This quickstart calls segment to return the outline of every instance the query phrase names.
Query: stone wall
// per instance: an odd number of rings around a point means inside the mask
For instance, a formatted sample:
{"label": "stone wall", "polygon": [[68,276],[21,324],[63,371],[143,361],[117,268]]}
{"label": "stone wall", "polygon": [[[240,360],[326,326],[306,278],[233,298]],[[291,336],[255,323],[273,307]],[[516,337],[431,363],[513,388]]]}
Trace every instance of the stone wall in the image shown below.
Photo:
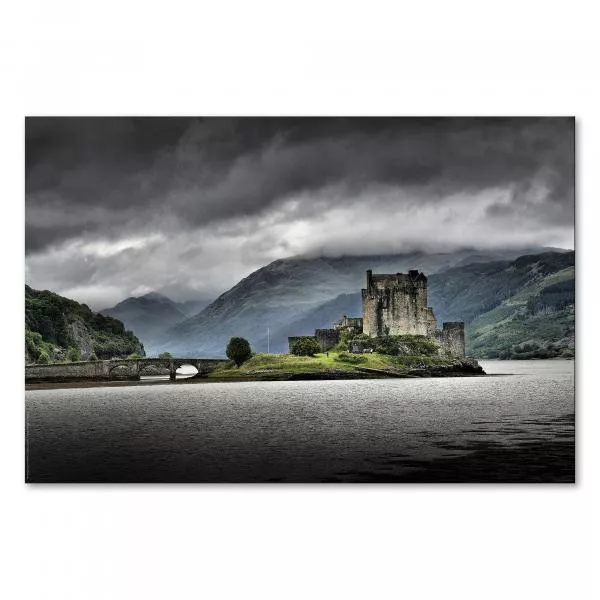
{"label": "stone wall", "polygon": [[315,336],[323,352],[327,351],[333,347],[339,342],[340,338],[340,331],[336,329],[315,329]]}
{"label": "stone wall", "polygon": [[441,331],[436,331],[436,340],[440,345],[442,354],[448,356],[455,356],[461,358],[465,357],[465,347],[464,324],[463,322],[445,322]]}
{"label": "stone wall", "polygon": [[343,331],[347,331],[353,333],[362,333],[363,329],[363,317],[347,317],[345,314],[342,319],[334,324],[334,329]]}

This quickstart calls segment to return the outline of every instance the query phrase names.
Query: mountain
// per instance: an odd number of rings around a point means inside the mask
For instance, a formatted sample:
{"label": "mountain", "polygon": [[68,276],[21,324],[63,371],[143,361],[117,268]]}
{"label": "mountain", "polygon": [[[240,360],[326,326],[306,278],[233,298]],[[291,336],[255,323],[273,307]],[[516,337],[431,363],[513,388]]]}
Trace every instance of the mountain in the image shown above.
{"label": "mountain", "polygon": [[88,306],[49,291],[37,291],[25,285],[25,362],[46,362],[68,358],[75,360],[80,358],[86,360],[95,355],[98,359],[127,356],[133,354],[145,355],[144,348],[141,342],[131,331],[127,331],[121,321],[98,313],[93,313]]}
{"label": "mountain", "polygon": [[522,256],[512,261],[496,261],[467,265],[449,269],[429,277],[428,286],[430,304],[433,308],[437,318],[441,321],[461,320],[470,323],[477,317],[492,310],[519,293],[532,282],[542,281],[547,276],[567,269],[570,278],[574,278],[574,251],[560,253],[552,252]]}
{"label": "mountain", "polygon": [[206,300],[194,300],[188,301],[175,303],[177,308],[184,314],[189,318],[192,317],[202,311],[211,302]]}
{"label": "mountain", "polygon": [[[342,294],[331,300],[324,303],[305,314],[300,318],[275,330],[269,332],[269,347],[272,352],[279,353],[288,353],[288,336],[313,335],[316,328],[329,328],[344,315],[351,316],[360,316],[362,311],[362,300],[360,292],[353,294]],[[262,347],[267,344],[267,335],[259,339],[257,346]]]}
{"label": "mountain", "polygon": [[[287,347],[283,342],[284,334],[294,322],[299,322],[303,328],[314,322],[323,322],[323,314],[333,314],[333,307],[322,307],[327,303],[347,294],[357,294],[364,285],[366,269],[391,273],[419,269],[428,274],[440,272],[461,264],[507,260],[513,260],[521,255],[529,253],[531,249],[517,249],[497,251],[481,251],[467,249],[454,252],[430,254],[419,252],[407,254],[369,256],[319,257],[295,257],[275,261],[251,274],[222,295],[195,316],[170,328],[164,337],[161,348],[180,355],[223,356],[229,337],[240,336],[247,338],[255,351],[267,351],[267,328],[277,336],[271,351],[285,351]],[[316,319],[311,314],[315,310],[322,311]]]}
{"label": "mountain", "polygon": [[151,355],[161,352],[160,339],[166,330],[176,324],[189,318],[190,314],[178,303],[159,293],[152,292],[139,297],[129,297],[113,307],[99,311],[103,314],[120,320],[141,339],[147,351]]}
{"label": "mountain", "polygon": [[[428,297],[440,327],[443,321],[464,321],[466,326],[467,353],[480,357],[526,357],[527,353],[542,354],[550,344],[560,349],[572,349],[574,345],[574,252],[561,251],[522,256],[515,260],[482,262],[456,267],[428,276]],[[341,295],[323,304],[296,320],[270,333],[270,348],[275,352],[286,352],[288,335],[312,335],[316,328],[328,328],[343,315],[361,315],[361,293]],[[538,346],[523,352],[523,346]]]}
{"label": "mountain", "polygon": [[[450,318],[463,314],[467,322],[466,331],[467,352],[472,356],[494,358],[540,358],[557,356],[572,357],[575,344],[575,255],[573,251],[565,254],[549,253],[531,256],[523,256],[509,264],[499,265],[496,271],[482,275],[478,282],[470,286],[473,295],[461,292],[446,306],[441,302],[440,312]],[[462,299],[467,310],[457,310]],[[454,277],[457,273],[444,273],[445,277]]]}

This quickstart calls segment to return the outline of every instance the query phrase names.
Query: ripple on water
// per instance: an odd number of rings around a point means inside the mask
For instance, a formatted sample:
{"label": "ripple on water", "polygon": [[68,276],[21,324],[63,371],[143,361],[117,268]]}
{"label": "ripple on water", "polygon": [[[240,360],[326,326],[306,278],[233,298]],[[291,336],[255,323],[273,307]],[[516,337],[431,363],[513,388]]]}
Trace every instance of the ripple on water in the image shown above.
{"label": "ripple on water", "polygon": [[352,482],[461,482],[574,481],[574,361],[491,361],[483,365],[488,373],[512,373],[506,377],[427,379],[214,383],[27,391],[26,396],[27,480],[33,482]]}

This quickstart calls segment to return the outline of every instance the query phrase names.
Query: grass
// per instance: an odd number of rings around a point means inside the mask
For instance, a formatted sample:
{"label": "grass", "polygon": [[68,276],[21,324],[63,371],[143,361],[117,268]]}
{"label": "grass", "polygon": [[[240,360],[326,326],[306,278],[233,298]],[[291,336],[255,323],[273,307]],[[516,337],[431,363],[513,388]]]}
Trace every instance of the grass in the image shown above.
{"label": "grass", "polygon": [[330,351],[329,353],[320,353],[310,357],[303,357],[286,354],[256,354],[238,368],[233,364],[220,366],[210,373],[209,378],[249,378],[256,377],[267,378],[289,373],[314,373],[332,371],[345,371],[352,372],[365,368],[395,371],[420,366],[426,366],[448,364],[451,360],[427,356],[390,356],[376,353],[352,354],[345,352]]}

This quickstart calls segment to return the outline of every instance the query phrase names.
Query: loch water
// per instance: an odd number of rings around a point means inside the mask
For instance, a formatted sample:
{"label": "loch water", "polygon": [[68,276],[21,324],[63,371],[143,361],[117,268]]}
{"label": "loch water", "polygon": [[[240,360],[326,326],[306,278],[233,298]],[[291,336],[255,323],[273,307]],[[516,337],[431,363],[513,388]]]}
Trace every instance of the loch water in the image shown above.
{"label": "loch water", "polygon": [[252,483],[259,482],[424,482],[428,483],[551,482],[573,482],[575,478],[575,419],[574,360],[541,360],[533,361],[480,361],[489,377],[323,381],[253,382],[152,385],[26,390],[26,482],[54,482]]}

